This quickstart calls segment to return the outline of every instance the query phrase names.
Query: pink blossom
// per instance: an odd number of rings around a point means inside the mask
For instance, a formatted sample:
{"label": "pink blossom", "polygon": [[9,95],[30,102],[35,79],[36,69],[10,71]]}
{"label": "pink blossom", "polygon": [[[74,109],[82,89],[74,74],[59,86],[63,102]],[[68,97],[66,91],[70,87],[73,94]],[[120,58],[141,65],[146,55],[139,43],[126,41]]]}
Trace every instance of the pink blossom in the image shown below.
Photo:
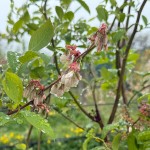
{"label": "pink blossom", "polygon": [[81,71],[80,70],[80,65],[76,62],[74,62],[70,64],[70,69],[74,71],[75,72]]}
{"label": "pink blossom", "polygon": [[66,45],[66,49],[71,50],[76,50],[77,46],[75,45]]}

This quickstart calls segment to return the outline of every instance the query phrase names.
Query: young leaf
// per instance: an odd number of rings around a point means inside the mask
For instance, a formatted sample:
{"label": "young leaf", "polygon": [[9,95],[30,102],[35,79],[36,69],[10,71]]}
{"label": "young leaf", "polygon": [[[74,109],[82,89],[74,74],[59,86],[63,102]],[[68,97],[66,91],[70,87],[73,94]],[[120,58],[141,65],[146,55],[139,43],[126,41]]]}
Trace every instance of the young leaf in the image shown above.
{"label": "young leaf", "polygon": [[40,114],[35,114],[34,112],[30,112],[30,111],[25,110],[20,112],[27,121],[36,128],[44,133],[45,133],[53,139],[55,138],[54,133],[50,125],[47,121],[48,120],[46,120],[39,115]]}
{"label": "young leaf", "polygon": [[74,13],[72,11],[68,11],[70,12],[65,13],[64,18],[66,18],[70,21],[72,21],[72,20],[74,17]]}
{"label": "young leaf", "polygon": [[21,19],[17,21],[14,25],[12,31],[15,33],[17,33],[22,26],[23,24],[23,20]]}
{"label": "young leaf", "polygon": [[16,53],[14,52],[9,51],[7,54],[7,60],[9,65],[11,69],[15,74],[16,70],[18,64],[16,56]]}
{"label": "young leaf", "polygon": [[19,104],[22,98],[23,91],[23,87],[21,79],[15,74],[14,73],[6,72],[5,77],[2,83],[3,85],[4,90],[11,100],[12,99],[15,103]]}
{"label": "young leaf", "polygon": [[108,13],[106,9],[101,5],[99,5],[96,9],[98,14],[98,18],[100,21],[105,20],[103,21],[107,21],[108,17]]}
{"label": "young leaf", "polygon": [[124,35],[125,31],[123,30],[118,30],[118,31],[113,33],[112,36],[113,41],[116,42],[120,40]]}
{"label": "young leaf", "polygon": [[114,138],[112,142],[112,149],[114,150],[118,150],[121,137],[121,133],[118,133]]}
{"label": "young leaf", "polygon": [[54,35],[54,29],[52,24],[50,20],[47,20],[39,29],[32,34],[29,44],[29,50],[38,51],[47,45],[48,45],[48,44]]}
{"label": "young leaf", "polygon": [[86,11],[90,14],[90,10],[87,4],[82,0],[78,0],[78,1]]}
{"label": "young leaf", "polygon": [[30,61],[34,58],[39,56],[38,55],[36,52],[32,51],[27,51],[23,56],[19,57],[19,61],[22,63],[25,63]]}
{"label": "young leaf", "polygon": [[147,23],[148,25],[148,21],[147,19],[143,14],[142,16],[143,21],[146,27]]}
{"label": "young leaf", "polygon": [[57,6],[56,5],[55,9],[58,16],[61,21],[63,16],[64,14],[63,9],[61,7]]}

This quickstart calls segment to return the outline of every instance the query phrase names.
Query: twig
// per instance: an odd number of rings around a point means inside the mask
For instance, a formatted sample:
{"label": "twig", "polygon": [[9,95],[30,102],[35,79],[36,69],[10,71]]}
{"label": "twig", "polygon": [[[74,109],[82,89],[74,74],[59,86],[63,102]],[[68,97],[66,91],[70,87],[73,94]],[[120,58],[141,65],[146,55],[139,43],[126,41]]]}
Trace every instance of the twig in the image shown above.
{"label": "twig", "polygon": [[[128,107],[129,105],[133,99],[137,94],[137,91],[130,99],[127,104]],[[141,92],[147,88],[150,87],[150,85],[149,85],[142,87],[138,92],[138,93]]]}
{"label": "twig", "polygon": [[17,109],[13,110],[8,112],[7,115],[11,115],[18,112],[18,111],[23,109],[28,106],[33,104],[33,100],[30,101]]}
{"label": "twig", "polygon": [[87,112],[80,104],[75,97],[71,91],[69,91],[69,93],[73,99],[76,104],[85,115],[92,120],[95,121],[94,117],[92,116],[88,113]]}
{"label": "twig", "polygon": [[144,0],[138,12],[138,13],[135,26],[131,36],[129,40],[125,51],[125,55],[123,59],[123,62],[121,70],[120,76],[117,87],[117,91],[115,100],[113,108],[110,116],[108,122],[108,124],[111,124],[113,121],[117,110],[120,97],[121,86],[122,86],[124,74],[126,65],[126,63],[130,49],[132,42],[137,31],[138,24],[140,19],[141,13],[147,1],[148,0]]}
{"label": "twig", "polygon": [[37,150],[40,150],[41,144],[41,138],[43,133],[41,132],[43,131],[40,131],[38,141]]}
{"label": "twig", "polygon": [[83,130],[84,130],[84,128],[80,126],[71,119],[70,118],[66,116],[55,108],[52,108],[56,111],[66,119],[72,123],[79,128]]}
{"label": "twig", "polygon": [[49,0],[45,0],[45,2],[43,8],[44,11],[43,14],[46,20],[48,19],[46,11],[47,11],[47,7],[46,9],[47,5],[47,1]]}
{"label": "twig", "polygon": [[116,20],[116,16],[115,16],[111,25],[107,32],[107,34],[109,34],[113,27]]}
{"label": "twig", "polygon": [[27,135],[26,144],[27,148],[28,148],[30,144],[29,145],[30,139],[30,137],[33,127],[31,124]]}

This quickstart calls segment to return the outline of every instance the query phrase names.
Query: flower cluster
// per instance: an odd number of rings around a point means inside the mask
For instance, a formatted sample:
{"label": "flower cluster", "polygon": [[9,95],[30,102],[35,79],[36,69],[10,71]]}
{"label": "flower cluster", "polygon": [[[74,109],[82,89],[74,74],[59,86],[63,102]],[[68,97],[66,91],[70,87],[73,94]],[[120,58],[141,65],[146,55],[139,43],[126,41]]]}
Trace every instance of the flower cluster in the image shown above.
{"label": "flower cluster", "polygon": [[141,104],[141,105],[139,109],[140,113],[145,116],[148,117],[150,117],[150,105],[145,103]]}
{"label": "flower cluster", "polygon": [[97,50],[98,52],[102,50],[104,46],[105,51],[106,49],[107,51],[107,25],[104,23],[103,23],[95,34],[90,37],[89,40],[91,40],[92,44],[93,42],[97,48]]}
{"label": "flower cluster", "polygon": [[60,97],[65,93],[63,92],[67,92],[69,91],[71,87],[76,87],[78,84],[80,79],[81,80],[82,78],[80,74],[79,75],[80,67],[79,63],[75,61],[77,57],[78,58],[79,57],[81,53],[77,50],[75,49],[78,48],[74,45],[67,45],[66,48],[68,50],[68,54],[63,54],[60,58],[61,63],[66,64],[67,64],[67,68],[68,68],[66,72],[62,73],[61,77],[60,78],[59,82],[58,82],[52,86],[51,91],[51,93],[56,95],[56,96]]}
{"label": "flower cluster", "polygon": [[49,111],[46,105],[43,104],[43,102],[46,98],[46,94],[45,96],[44,91],[45,87],[37,80],[31,80],[29,84],[25,89],[23,95],[23,97],[27,98],[34,101],[33,102],[34,107],[39,109],[46,110],[48,113]]}

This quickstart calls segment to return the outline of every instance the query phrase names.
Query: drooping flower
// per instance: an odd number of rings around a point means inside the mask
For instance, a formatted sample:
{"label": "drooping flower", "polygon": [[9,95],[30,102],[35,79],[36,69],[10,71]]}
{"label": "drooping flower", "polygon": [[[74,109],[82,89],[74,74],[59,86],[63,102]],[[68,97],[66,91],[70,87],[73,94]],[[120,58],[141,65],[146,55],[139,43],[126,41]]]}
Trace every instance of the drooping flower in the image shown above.
{"label": "drooping flower", "polygon": [[64,54],[63,53],[60,57],[60,62],[63,64],[69,65],[71,62],[70,58],[68,58],[70,57]]}
{"label": "drooping flower", "polygon": [[103,23],[95,34],[90,37],[89,40],[91,40],[91,42],[95,42],[94,43],[97,48],[97,50],[98,52],[102,50],[104,46],[105,51],[106,49],[107,51],[107,25]]}
{"label": "drooping flower", "polygon": [[46,94],[45,96],[43,89],[44,90],[45,87],[37,80],[32,80],[28,83],[30,84],[25,88],[23,95],[23,97],[24,97],[30,100],[33,100],[33,104],[34,108],[37,108],[38,110],[43,108],[43,106],[45,106],[44,108],[47,108],[44,110],[48,111],[48,110],[47,106],[43,104],[43,102],[46,98]]}
{"label": "drooping flower", "polygon": [[64,91],[65,90],[66,91],[72,87],[76,87],[81,79],[82,79],[81,74],[80,76],[79,72],[69,71],[71,72],[67,72],[69,73],[63,75],[61,79],[61,83],[65,85]]}
{"label": "drooping flower", "polygon": [[59,82],[55,84],[54,84],[51,89],[51,93],[57,96],[57,97],[61,97],[64,93],[64,85]]}

